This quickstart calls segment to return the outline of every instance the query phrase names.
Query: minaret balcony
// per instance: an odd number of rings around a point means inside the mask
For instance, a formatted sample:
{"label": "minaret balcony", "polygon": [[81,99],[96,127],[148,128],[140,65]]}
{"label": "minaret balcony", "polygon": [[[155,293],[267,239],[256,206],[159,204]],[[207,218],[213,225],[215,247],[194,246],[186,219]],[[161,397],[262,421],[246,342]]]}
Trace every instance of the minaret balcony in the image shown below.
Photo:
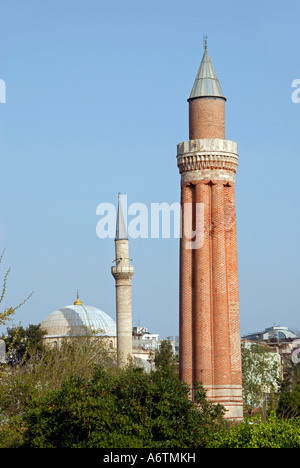
{"label": "minaret balcony", "polygon": [[238,164],[238,160],[237,143],[230,140],[214,139],[198,139],[194,140],[188,140],[177,145],[177,164],[182,178],[182,182],[187,182],[191,180],[211,179],[222,179],[234,182],[234,178]]}
{"label": "minaret balcony", "polygon": [[127,278],[131,278],[133,276],[134,272],[134,266],[132,265],[119,265],[115,266],[112,266],[111,268],[111,272],[113,276],[117,279]]}

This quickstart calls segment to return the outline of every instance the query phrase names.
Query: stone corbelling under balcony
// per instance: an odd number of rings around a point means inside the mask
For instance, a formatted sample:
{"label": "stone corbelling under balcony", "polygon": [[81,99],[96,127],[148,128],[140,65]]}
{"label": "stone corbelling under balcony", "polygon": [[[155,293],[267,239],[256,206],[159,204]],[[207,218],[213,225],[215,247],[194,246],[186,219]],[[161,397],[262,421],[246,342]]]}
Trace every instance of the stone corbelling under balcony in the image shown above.
{"label": "stone corbelling under balcony", "polygon": [[191,140],[180,143],[177,147],[177,163],[179,171],[182,176],[182,182],[194,180],[200,180],[213,178],[216,179],[223,179],[229,181],[234,181],[236,171],[238,163],[237,143],[230,140],[212,139],[201,139],[197,140]]}

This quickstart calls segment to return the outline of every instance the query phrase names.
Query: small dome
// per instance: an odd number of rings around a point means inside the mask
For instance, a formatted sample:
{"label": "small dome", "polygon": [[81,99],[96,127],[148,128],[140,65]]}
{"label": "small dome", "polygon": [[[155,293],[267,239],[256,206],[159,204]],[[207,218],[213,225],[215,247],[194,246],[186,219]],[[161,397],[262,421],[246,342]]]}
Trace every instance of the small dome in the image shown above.
{"label": "small dome", "polygon": [[75,301],[74,305],[70,305],[54,311],[41,323],[41,328],[47,331],[45,338],[69,336],[80,336],[92,333],[98,336],[116,336],[116,325],[113,319],[104,312],[92,306],[80,305]]}

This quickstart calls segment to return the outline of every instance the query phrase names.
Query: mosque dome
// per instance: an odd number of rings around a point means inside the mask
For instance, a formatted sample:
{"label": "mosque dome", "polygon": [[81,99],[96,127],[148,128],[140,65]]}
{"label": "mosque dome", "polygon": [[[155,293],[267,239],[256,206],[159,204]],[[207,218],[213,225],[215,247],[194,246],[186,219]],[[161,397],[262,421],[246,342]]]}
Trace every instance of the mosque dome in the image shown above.
{"label": "mosque dome", "polygon": [[83,305],[77,294],[77,299],[73,305],[66,306],[55,311],[49,314],[41,324],[41,328],[47,331],[45,338],[52,338],[68,336],[81,336],[91,333],[96,336],[107,336],[111,337],[116,336],[116,325],[113,319],[101,310],[91,306]]}

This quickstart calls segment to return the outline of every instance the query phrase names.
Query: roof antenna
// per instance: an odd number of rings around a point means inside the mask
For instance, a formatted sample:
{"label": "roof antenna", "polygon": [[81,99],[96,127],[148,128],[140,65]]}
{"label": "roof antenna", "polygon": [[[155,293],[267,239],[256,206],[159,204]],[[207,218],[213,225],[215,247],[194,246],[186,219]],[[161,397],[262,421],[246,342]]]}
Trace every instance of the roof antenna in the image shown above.
{"label": "roof antenna", "polygon": [[204,35],[203,39],[203,43],[205,51],[207,51],[207,42],[208,36],[206,35]]}

